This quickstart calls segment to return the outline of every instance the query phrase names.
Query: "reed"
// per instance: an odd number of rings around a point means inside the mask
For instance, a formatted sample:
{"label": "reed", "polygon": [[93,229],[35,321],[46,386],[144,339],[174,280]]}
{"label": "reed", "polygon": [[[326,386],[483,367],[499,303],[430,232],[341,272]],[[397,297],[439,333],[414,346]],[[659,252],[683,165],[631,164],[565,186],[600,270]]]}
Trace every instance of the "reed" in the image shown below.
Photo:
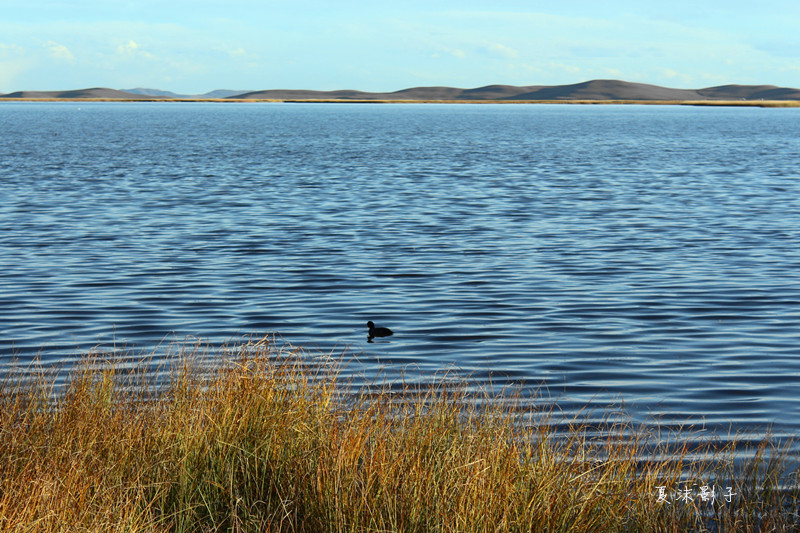
{"label": "reed", "polygon": [[[186,357],[165,382],[90,357],[60,389],[51,374],[28,383],[5,380],[0,392],[0,526],[3,531],[153,531],[452,532],[543,531],[552,532],[749,531],[797,531],[800,489],[795,456],[765,438],[743,464],[734,460],[734,446],[668,444],[626,422],[612,422],[600,428],[559,419],[551,409],[528,408],[508,394],[477,399],[443,380],[430,387],[348,393],[339,377],[340,364],[285,347],[278,347],[266,338],[219,354],[226,361],[208,371]],[[703,503],[696,488],[690,501],[680,501],[675,493],[691,482],[716,484],[716,500]],[[661,486],[671,503],[657,502]],[[736,494],[726,501],[723,491],[728,485]]]}

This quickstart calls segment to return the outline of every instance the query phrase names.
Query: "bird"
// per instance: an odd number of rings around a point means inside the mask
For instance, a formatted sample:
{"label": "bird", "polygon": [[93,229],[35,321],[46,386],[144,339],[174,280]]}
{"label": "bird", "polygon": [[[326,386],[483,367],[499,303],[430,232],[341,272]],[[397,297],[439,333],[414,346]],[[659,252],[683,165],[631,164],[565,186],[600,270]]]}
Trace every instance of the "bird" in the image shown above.
{"label": "bird", "polygon": [[373,338],[378,337],[385,337],[393,335],[393,332],[389,328],[383,327],[376,327],[372,321],[368,321],[367,325],[368,329],[368,341],[371,342]]}

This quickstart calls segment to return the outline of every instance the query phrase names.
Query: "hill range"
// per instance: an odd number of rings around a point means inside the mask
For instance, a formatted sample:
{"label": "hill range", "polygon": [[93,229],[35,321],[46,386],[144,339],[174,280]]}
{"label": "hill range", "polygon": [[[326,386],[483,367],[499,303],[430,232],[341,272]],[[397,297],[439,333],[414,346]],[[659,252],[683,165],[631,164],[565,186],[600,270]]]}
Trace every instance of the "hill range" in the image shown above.
{"label": "hill range", "polygon": [[101,88],[61,91],[21,91],[0,95],[4,99],[45,99],[68,100],[83,99],[106,100],[211,100],[336,101],[445,101],[456,102],[460,101],[541,102],[595,101],[599,102],[622,101],[665,102],[762,101],[800,101],[800,89],[779,87],[771,85],[727,85],[698,89],[675,89],[653,85],[615,80],[594,80],[575,84],[552,86],[527,86],[493,85],[470,89],[447,87],[418,87],[383,93],[348,90],[323,91],[279,89],[246,92],[238,91],[220,90],[200,95],[182,95],[154,89],[140,89],[120,90]]}

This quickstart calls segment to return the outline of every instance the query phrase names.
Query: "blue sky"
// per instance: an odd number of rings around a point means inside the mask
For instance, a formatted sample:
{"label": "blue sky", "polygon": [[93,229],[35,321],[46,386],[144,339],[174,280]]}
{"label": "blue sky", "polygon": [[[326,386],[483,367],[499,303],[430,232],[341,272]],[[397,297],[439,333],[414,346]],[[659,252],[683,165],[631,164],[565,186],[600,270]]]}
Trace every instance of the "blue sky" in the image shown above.
{"label": "blue sky", "polygon": [[193,95],[219,88],[252,90],[278,88],[390,91],[416,86],[443,85],[471,88],[494,83],[516,85],[558,85],[606,77],[687,89],[732,83],[800,86],[800,4],[797,0],[725,1],[572,0],[546,1],[403,0],[398,2],[297,0],[0,0],[0,93],[21,90],[60,90],[101,86],[120,89],[148,86]]}

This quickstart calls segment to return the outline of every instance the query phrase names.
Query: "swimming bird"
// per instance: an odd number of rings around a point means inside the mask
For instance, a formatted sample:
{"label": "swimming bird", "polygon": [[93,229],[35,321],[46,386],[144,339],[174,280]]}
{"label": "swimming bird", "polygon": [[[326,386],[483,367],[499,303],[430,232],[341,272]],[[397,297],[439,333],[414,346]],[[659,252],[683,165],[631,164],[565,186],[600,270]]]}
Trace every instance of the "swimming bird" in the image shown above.
{"label": "swimming bird", "polygon": [[384,337],[393,335],[393,332],[389,328],[381,327],[376,327],[372,321],[368,321],[367,325],[368,329],[368,341],[370,341],[376,337]]}

